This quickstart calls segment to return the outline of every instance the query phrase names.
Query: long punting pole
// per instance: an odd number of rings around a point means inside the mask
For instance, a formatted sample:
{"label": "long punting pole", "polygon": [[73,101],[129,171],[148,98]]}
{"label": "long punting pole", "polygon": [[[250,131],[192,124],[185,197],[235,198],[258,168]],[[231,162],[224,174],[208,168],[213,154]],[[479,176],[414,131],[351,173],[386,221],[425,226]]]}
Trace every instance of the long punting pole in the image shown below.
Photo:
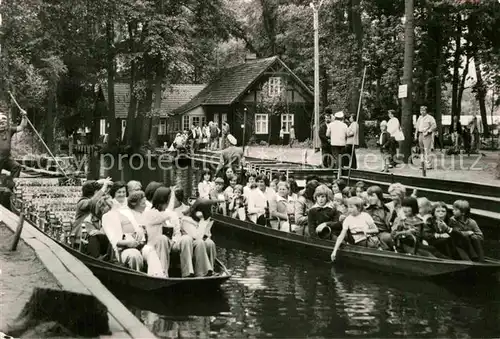
{"label": "long punting pole", "polygon": [[[366,72],[366,65],[364,69],[363,75],[360,93],[358,104],[357,114],[356,119],[357,128],[354,136],[354,140],[358,137],[359,129],[359,125],[358,123],[359,119],[363,93],[365,80]],[[347,183],[349,186],[351,171],[353,155],[354,156],[355,145],[353,144],[349,161],[348,178],[348,183]]]}
{"label": "long punting pole", "polygon": [[[26,116],[27,121],[44,146],[61,171],[65,177],[69,177],[64,170],[57,160],[48,147],[41,136],[33,125],[28,117]],[[8,92],[16,105],[20,110],[23,110],[13,95],[9,90]]]}

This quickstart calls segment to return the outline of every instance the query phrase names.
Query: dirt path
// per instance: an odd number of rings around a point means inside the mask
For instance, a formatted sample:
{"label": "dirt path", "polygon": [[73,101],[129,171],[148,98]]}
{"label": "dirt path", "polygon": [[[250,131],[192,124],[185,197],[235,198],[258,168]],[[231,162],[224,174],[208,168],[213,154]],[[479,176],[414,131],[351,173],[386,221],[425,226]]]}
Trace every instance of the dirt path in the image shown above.
{"label": "dirt path", "polygon": [[[431,178],[479,183],[500,187],[500,180],[495,178],[497,162],[500,152],[484,151],[484,155],[458,156],[448,156],[438,151],[433,156],[432,161],[434,169],[427,171],[427,177]],[[293,162],[319,165],[321,162],[321,152],[316,153],[311,149],[270,146],[263,147],[259,146],[249,146],[244,155],[266,159],[274,159]],[[382,162],[380,152],[374,149],[357,149],[358,168],[366,170],[379,171],[382,169]],[[411,175],[417,177],[423,176],[417,165],[411,166],[404,164],[391,170],[394,174]]]}
{"label": "dirt path", "polygon": [[18,245],[17,252],[9,252],[13,237],[13,233],[0,221],[0,330],[5,329],[5,325],[15,319],[31,296],[33,288],[38,287],[45,288],[60,289],[56,279],[49,273],[41,262],[37,257],[33,249],[21,240]]}

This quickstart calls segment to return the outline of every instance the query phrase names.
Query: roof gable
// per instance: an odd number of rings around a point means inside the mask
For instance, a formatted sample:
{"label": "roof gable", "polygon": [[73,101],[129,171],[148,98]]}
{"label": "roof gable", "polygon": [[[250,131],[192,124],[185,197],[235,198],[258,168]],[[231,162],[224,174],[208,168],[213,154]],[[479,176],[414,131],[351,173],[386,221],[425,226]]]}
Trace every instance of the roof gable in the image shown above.
{"label": "roof gable", "polygon": [[[162,94],[161,116],[165,117],[173,112],[174,110],[187,103],[206,87],[206,85],[180,84],[175,84],[168,87]],[[130,99],[130,85],[127,83],[115,83],[115,114],[117,118],[127,118]],[[105,99],[107,103],[107,89],[104,85],[102,88]]]}
{"label": "roof gable", "polygon": [[276,56],[274,57],[252,60],[233,67],[221,70],[214,80],[210,83],[189,102],[174,110],[172,114],[181,114],[191,110],[201,105],[230,105],[243,95],[262,75],[262,74],[277,62],[286,69],[303,90],[312,97],[313,95],[309,88]]}

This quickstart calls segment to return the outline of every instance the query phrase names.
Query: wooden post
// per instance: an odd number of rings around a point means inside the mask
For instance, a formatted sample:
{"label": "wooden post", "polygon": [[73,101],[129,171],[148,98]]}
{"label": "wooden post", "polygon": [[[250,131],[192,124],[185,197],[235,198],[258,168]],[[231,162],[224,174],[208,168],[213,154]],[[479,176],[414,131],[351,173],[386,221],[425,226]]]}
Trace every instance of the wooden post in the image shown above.
{"label": "wooden post", "polygon": [[16,251],[20,238],[24,223],[25,216],[24,212],[22,212],[19,217],[19,222],[15,232],[14,237],[10,251]]}

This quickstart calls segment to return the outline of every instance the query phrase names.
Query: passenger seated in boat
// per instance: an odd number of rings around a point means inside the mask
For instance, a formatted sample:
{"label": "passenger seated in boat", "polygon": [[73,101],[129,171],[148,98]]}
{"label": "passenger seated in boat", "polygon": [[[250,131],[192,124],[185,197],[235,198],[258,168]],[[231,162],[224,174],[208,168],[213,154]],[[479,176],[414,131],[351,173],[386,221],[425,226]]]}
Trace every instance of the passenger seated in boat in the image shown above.
{"label": "passenger seated in boat", "polygon": [[316,188],[313,196],[315,203],[308,212],[308,226],[310,237],[319,237],[325,239],[330,239],[333,233],[336,236],[341,232],[341,225],[339,222],[340,213],[336,209],[332,202],[333,198],[332,191],[325,185],[321,185]]}
{"label": "passenger seated in boat", "polygon": [[483,244],[484,237],[482,232],[475,220],[470,217],[470,206],[468,201],[464,200],[458,200],[453,203],[453,215],[450,220],[449,226],[453,229],[452,236],[455,243],[462,251],[459,251],[463,260],[484,261],[484,255]]}
{"label": "passenger seated in boat", "polygon": [[363,212],[364,202],[360,197],[353,197],[348,199],[347,203],[349,212],[349,216],[343,221],[342,230],[336,241],[334,249],[331,255],[331,260],[335,262],[337,251],[347,235],[348,230],[350,233],[354,244],[360,246],[372,248],[379,248],[381,244],[377,236],[378,232],[378,229],[372,217],[367,213]]}
{"label": "passenger seated in boat", "polygon": [[249,197],[254,185],[256,185],[256,181],[255,180],[257,176],[255,173],[249,173],[247,177],[247,182],[243,189],[243,194],[246,200],[248,201]]}
{"label": "passenger seated in boat", "polygon": [[332,191],[334,195],[339,193],[342,194],[342,192],[347,185],[347,183],[342,179],[337,179],[333,181],[332,186]]}
{"label": "passenger seated in boat", "polygon": [[225,170],[224,175],[224,177],[223,177],[225,185],[223,186],[225,187],[230,186],[230,180],[233,176],[237,179],[236,173],[234,172],[233,168],[229,167]]}
{"label": "passenger seated in boat", "polygon": [[386,206],[389,210],[390,214],[389,221],[389,225],[392,227],[397,217],[401,218],[399,219],[406,217],[402,207],[402,202],[404,198],[405,200],[406,194],[406,187],[399,183],[394,183],[389,186],[388,191],[392,202],[387,203]]}
{"label": "passenger seated in boat", "polygon": [[128,195],[132,194],[134,192],[138,191],[142,191],[142,185],[139,181],[133,180],[132,180],[127,183],[127,191]]}
{"label": "passenger seated in boat", "polygon": [[344,199],[342,193],[336,193],[335,195],[334,193],[334,198],[333,203],[335,207],[340,214],[339,218],[339,222],[343,222],[348,215],[348,212],[346,203],[346,199]]}
{"label": "passenger seated in boat", "polygon": [[270,183],[269,187],[276,192],[277,192],[277,187],[279,180],[279,179],[275,177]]}
{"label": "passenger seated in boat", "polygon": [[226,202],[228,202],[233,199],[232,198],[234,193],[234,189],[237,184],[237,179],[236,175],[230,175],[232,176],[228,177],[229,185],[226,187],[224,191],[224,195]]}
{"label": "passenger seated in boat", "polygon": [[113,202],[119,206],[124,208],[127,207],[127,195],[128,197],[126,184],[122,181],[117,181],[119,182],[114,182],[109,191],[110,196],[113,198]]}
{"label": "passenger seated in boat", "polygon": [[251,221],[260,225],[264,226],[267,224],[266,215],[270,209],[273,209],[276,203],[276,192],[269,187],[268,186],[269,182],[266,176],[260,175],[256,179],[257,187],[251,191],[250,195],[248,199],[248,216]]}
{"label": "passenger seated in boat", "polygon": [[308,214],[310,210],[315,204],[314,199],[314,195],[316,188],[321,184],[316,180],[312,180],[306,184],[303,194],[299,196],[295,204],[295,222],[298,227],[294,230],[296,234],[301,234],[306,236],[310,236],[309,232],[308,223]]}
{"label": "passenger seated in boat", "polygon": [[240,220],[245,221],[246,217],[245,199],[243,195],[243,185],[236,185],[234,188],[234,193],[229,201],[228,208],[228,213],[232,218],[236,218]]}
{"label": "passenger seated in boat", "polygon": [[362,198],[365,202],[366,205],[368,202],[368,198],[366,190],[366,185],[363,181],[359,181],[355,184],[356,196]]}
{"label": "passenger seated in boat", "polygon": [[146,206],[145,211],[146,211],[152,208],[152,201],[154,194],[158,188],[163,187],[164,187],[164,184],[156,181],[151,181],[146,187],[145,192],[146,202]]}
{"label": "passenger seated in boat", "polygon": [[172,254],[178,254],[180,259],[181,277],[203,276],[207,273],[206,260],[207,262],[205,244],[194,240],[188,235],[182,234],[180,222],[180,213],[186,210],[186,206],[182,204],[183,192],[179,190],[177,194],[170,189],[165,187],[160,187],[155,193],[153,199],[153,208],[149,211],[145,212],[144,217],[147,229],[152,231],[155,235],[161,239],[167,238],[162,234],[164,228],[173,228],[171,240],[169,240],[169,251],[165,253],[167,260],[165,264],[170,268]]}
{"label": "passenger seated in boat", "polygon": [[[293,200],[295,202],[296,202],[299,196],[298,194],[300,190],[299,189],[298,185],[294,178],[291,176],[290,176],[288,181],[290,189],[290,195]],[[295,205],[296,204],[294,202],[294,207]]]}
{"label": "passenger seated in boat", "polygon": [[198,194],[200,198],[205,199],[209,199],[210,197],[210,193],[214,188],[214,184],[212,180],[212,175],[210,170],[208,169],[204,169],[201,176],[201,180],[199,184],[198,185]]}
{"label": "passenger seated in boat", "polygon": [[[113,208],[102,216],[102,227],[115,252],[117,258],[121,263],[134,270],[141,271],[144,269],[144,261],[146,261],[148,268],[148,275],[161,277],[165,277],[167,274],[163,269],[160,259],[154,247],[146,243],[146,235],[144,230],[134,216],[130,218],[120,212],[122,208],[114,204]],[[143,191],[133,193],[129,198],[129,209],[134,210],[133,215],[140,214],[145,208],[145,197]]]}
{"label": "passenger seated in boat", "polygon": [[294,218],[294,213],[295,203],[293,199],[289,194],[290,190],[288,183],[282,181],[277,184],[277,193],[276,204],[274,204],[270,210],[270,224],[272,228],[286,232],[292,232],[292,227],[295,223]]}
{"label": "passenger seated in boat", "polygon": [[416,198],[412,197],[408,197],[403,199],[401,206],[405,215],[403,218],[397,217],[391,229],[391,234],[397,250],[401,252],[413,254],[413,251],[415,247],[420,240],[420,235],[423,230],[424,223],[422,219],[417,216],[418,212],[418,203]]}
{"label": "passenger seated in boat", "polygon": [[343,189],[342,194],[344,198],[344,199],[348,199],[356,196],[356,189],[357,188],[348,186]]}
{"label": "passenger seated in boat", "polygon": [[432,217],[432,205],[430,201],[426,198],[422,197],[417,199],[419,210],[418,217],[419,217],[426,223],[429,218]]}
{"label": "passenger seated in boat", "polygon": [[393,249],[394,243],[391,234],[391,228],[389,224],[389,219],[390,215],[389,210],[383,203],[383,193],[382,189],[378,186],[372,186],[367,189],[368,205],[365,211],[371,216],[375,223],[379,231],[378,236],[382,244],[382,248],[386,250]]}
{"label": "passenger seated in boat", "polygon": [[[107,257],[108,249],[110,244],[104,232],[101,227],[101,219],[104,214],[111,210],[113,204],[110,195],[104,195],[99,198],[96,203],[91,203],[91,214],[86,215],[84,218],[80,218],[78,222],[73,225],[70,235],[72,248],[81,250],[79,251],[95,258],[105,259]],[[81,233],[84,227],[86,235]]]}
{"label": "passenger seated in boat", "polygon": [[[190,236],[193,240],[197,248],[194,250],[200,255],[195,258],[195,263],[200,266],[196,270],[197,276],[208,275],[208,276],[213,275],[216,256],[216,248],[215,244],[211,239],[211,233],[210,229],[213,222],[211,219],[211,207],[214,202],[210,200],[201,199],[197,199],[183,217],[181,221],[181,232],[186,235]],[[204,253],[202,250],[204,244]]]}
{"label": "passenger seated in boat", "polygon": [[76,223],[80,218],[85,217],[91,213],[91,206],[95,206],[96,202],[103,196],[105,195],[111,185],[113,184],[110,178],[102,179],[97,181],[91,180],[85,182],[82,186],[82,196],[76,204],[75,221]]}
{"label": "passenger seated in boat", "polygon": [[211,190],[210,195],[210,200],[211,200],[218,203],[217,206],[217,213],[224,214],[222,215],[227,215],[227,203],[226,198],[224,194],[224,179],[220,178],[216,178],[215,181],[215,187]]}
{"label": "passenger seated in boat", "polygon": [[423,235],[423,239],[434,249],[433,254],[440,257],[459,259],[455,250],[451,234],[453,229],[448,226],[449,222],[449,212],[447,206],[444,202],[438,202],[434,204],[431,214],[431,217],[427,218],[424,226]]}

